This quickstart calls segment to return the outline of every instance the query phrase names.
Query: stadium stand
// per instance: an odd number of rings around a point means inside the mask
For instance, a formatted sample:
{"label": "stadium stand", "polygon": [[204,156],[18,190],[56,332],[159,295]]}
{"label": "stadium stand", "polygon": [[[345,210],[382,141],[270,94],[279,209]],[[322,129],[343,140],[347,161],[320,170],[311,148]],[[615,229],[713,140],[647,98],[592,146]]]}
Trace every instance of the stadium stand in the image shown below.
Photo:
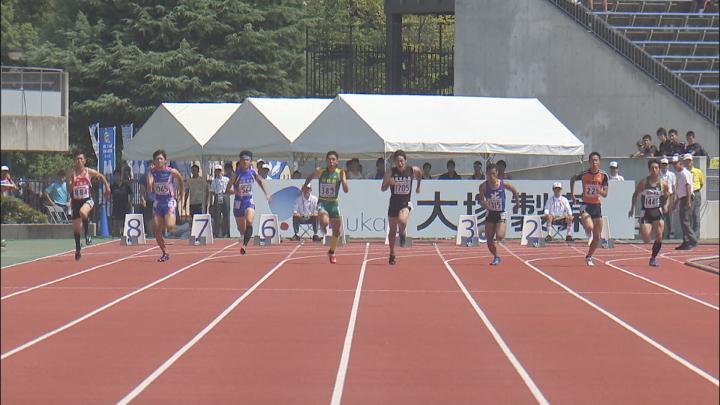
{"label": "stadium stand", "polygon": [[694,5],[692,1],[655,0],[651,1],[617,1],[612,4],[611,12],[597,12],[595,14],[666,66],[673,72],[716,103],[720,103],[720,83],[719,79],[720,61],[719,53],[720,41],[718,6],[711,2],[705,12],[694,12]]}

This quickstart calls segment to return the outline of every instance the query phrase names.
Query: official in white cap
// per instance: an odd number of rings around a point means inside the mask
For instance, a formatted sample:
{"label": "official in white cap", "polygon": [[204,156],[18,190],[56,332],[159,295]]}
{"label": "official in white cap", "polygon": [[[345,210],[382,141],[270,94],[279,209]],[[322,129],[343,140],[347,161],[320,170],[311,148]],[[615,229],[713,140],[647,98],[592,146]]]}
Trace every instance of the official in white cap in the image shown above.
{"label": "official in white cap", "polygon": [[[693,231],[692,227],[693,193],[693,180],[691,171],[693,160],[692,156],[688,154],[683,156],[683,162],[684,166],[677,174],[677,197],[673,205],[673,210],[679,209],[679,215],[680,223],[683,235],[683,242],[675,250],[689,250],[697,245],[697,236]],[[678,162],[678,166],[683,165]]]}
{"label": "official in white cap", "polygon": [[624,177],[623,176],[619,174],[618,162],[616,161],[611,161],[609,165],[610,169],[610,173],[609,180],[612,181],[625,181]]}
{"label": "official in white cap", "polygon": [[[664,158],[660,160],[660,178],[668,184],[668,197],[667,195],[668,206],[672,207],[675,196],[676,182],[676,176],[674,172],[669,170],[669,163],[670,159]],[[674,239],[675,235],[672,229],[672,222],[674,214],[672,209],[668,209],[668,212],[665,213],[665,239]],[[675,160],[677,161],[677,156],[674,156]]]}
{"label": "official in white cap", "polygon": [[573,241],[572,232],[572,222],[573,218],[571,205],[567,197],[562,195],[562,183],[556,181],[553,185],[553,195],[549,197],[545,204],[544,213],[546,221],[548,233],[546,237],[546,241],[552,241],[552,225],[566,225],[566,241],[570,242]]}
{"label": "official in white cap", "polygon": [[11,178],[9,172],[9,167],[5,165],[0,166],[1,176],[0,183],[2,195],[9,196],[13,196],[17,187]]}

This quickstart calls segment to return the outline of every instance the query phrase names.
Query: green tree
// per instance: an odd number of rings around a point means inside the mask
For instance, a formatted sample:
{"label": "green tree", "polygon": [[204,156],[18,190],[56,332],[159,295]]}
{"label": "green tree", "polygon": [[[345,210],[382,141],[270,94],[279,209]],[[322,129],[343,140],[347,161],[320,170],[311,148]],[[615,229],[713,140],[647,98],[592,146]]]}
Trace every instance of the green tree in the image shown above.
{"label": "green tree", "polygon": [[[76,13],[72,26],[66,28],[59,39],[45,43],[29,52],[27,59],[34,65],[60,67],[70,73],[70,142],[91,151],[87,126],[97,121],[103,126],[133,123],[140,127],[161,102],[240,102],[249,96],[292,97],[302,95],[303,67],[304,14],[299,1],[261,0],[167,0],[141,1],[119,0],[109,2],[97,0],[69,0],[61,9],[67,13]],[[58,16],[57,21],[70,21],[64,17]]]}
{"label": "green tree", "polygon": [[19,48],[27,49],[37,44],[40,38],[40,34],[37,28],[53,17],[53,0],[2,0],[0,3],[1,8],[0,23],[0,28],[2,35],[0,38],[0,45],[1,59],[3,66],[12,63],[7,54],[8,49]]}

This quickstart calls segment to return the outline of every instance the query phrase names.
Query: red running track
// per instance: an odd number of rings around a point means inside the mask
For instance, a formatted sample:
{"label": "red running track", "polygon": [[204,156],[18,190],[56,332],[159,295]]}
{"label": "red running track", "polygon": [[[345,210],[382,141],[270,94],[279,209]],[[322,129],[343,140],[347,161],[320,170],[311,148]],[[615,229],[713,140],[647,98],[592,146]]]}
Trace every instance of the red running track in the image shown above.
{"label": "red running track", "polygon": [[501,247],[502,264],[491,267],[487,248],[461,248],[442,241],[398,249],[398,265],[387,265],[387,247],[380,243],[354,242],[338,248],[338,265],[328,264],[325,246],[312,243],[250,248],[248,255],[240,256],[235,241],[220,240],[208,247],[190,247],[178,240],[170,247],[171,261],[157,264],[158,249],[152,245],[125,247],[106,244],[85,248],[82,261],[76,263],[70,253],[2,269],[2,358],[0,400],[5,404],[89,404],[112,403],[153,404],[438,404],[717,404],[719,367],[718,275],[683,265],[687,258],[717,254],[718,245],[704,245],[686,253],[665,248],[659,269],[647,267],[648,251],[645,245],[617,244],[615,249],[597,251],[595,268],[584,266],[584,243],[550,244],[546,249],[532,249],[510,242]]}

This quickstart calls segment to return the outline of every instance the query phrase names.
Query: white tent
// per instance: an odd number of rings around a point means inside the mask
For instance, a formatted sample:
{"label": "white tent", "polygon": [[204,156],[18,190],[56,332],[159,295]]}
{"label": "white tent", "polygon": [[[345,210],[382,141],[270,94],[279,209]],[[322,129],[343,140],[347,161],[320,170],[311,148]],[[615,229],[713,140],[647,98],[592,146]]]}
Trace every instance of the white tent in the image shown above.
{"label": "white tent", "polygon": [[291,144],[295,139],[330,103],[331,99],[258,98],[247,98],[242,105],[220,128],[217,132],[207,143],[204,151],[205,155],[212,156],[237,158],[241,149],[251,150],[255,156],[288,158],[291,152]]}
{"label": "white tent", "polygon": [[584,155],[584,144],[536,98],[502,98],[446,96],[382,95],[340,94],[330,104],[293,143],[293,151],[323,155],[329,150],[336,150],[342,155],[363,158],[375,158],[380,154],[402,149],[416,157],[430,158],[456,154],[514,154],[537,155]]}
{"label": "white tent", "polygon": [[153,152],[159,149],[165,149],[169,160],[203,160],[204,150],[205,145],[216,132],[242,104],[236,103],[162,103],[141,128],[136,135],[123,149],[123,159],[136,160],[150,159]]}

